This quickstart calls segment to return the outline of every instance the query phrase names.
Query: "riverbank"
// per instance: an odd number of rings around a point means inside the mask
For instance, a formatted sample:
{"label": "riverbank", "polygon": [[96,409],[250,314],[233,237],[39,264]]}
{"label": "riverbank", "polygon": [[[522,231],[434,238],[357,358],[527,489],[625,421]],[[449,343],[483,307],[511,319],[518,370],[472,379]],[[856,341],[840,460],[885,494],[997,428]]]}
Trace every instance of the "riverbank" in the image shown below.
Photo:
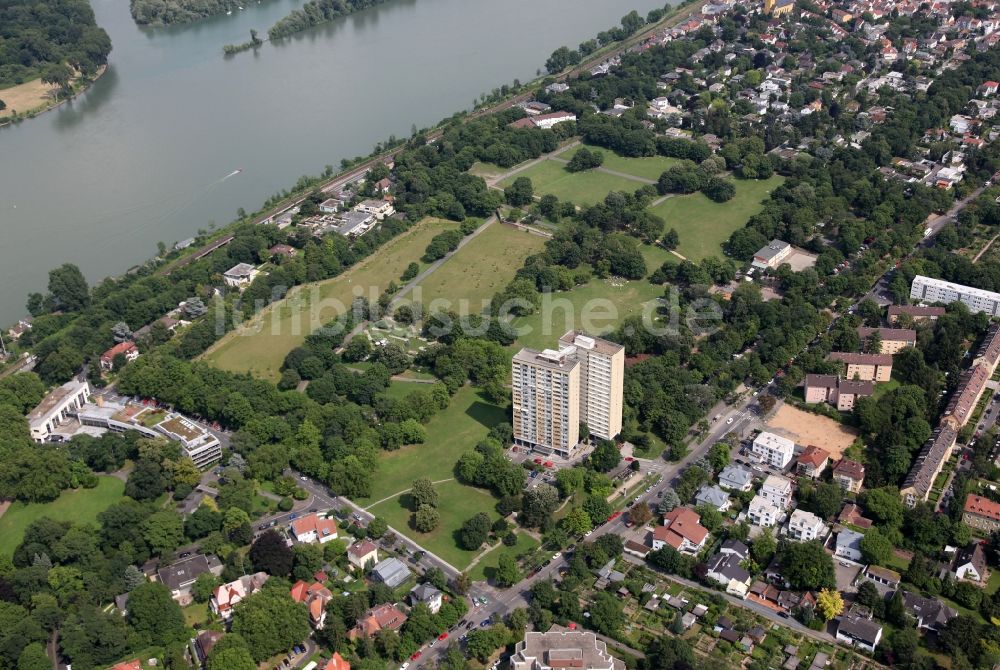
{"label": "riverbank", "polygon": [[[94,77],[89,79],[79,76],[72,81],[73,94],[62,98],[51,97],[60,87],[43,83],[40,78],[12,87],[0,90],[0,101],[5,102],[6,108],[0,111],[0,128],[22,120],[32,118],[58,107],[76,98],[90,88],[107,70],[107,65],[100,67]],[[27,111],[21,111],[26,107]]]}

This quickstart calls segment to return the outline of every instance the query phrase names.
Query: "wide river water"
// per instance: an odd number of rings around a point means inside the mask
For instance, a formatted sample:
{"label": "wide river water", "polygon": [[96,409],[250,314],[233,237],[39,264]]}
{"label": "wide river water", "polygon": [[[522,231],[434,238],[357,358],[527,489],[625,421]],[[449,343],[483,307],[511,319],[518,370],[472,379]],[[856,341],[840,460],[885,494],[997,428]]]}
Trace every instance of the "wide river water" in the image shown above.
{"label": "wide river water", "polygon": [[473,104],[478,95],[515,78],[530,80],[556,46],[577,44],[614,24],[632,8],[644,15],[663,0],[398,0],[349,16],[253,52],[222,58],[222,45],[245,41],[252,27],[262,34],[302,0],[250,0],[243,11],[169,29],[139,29],[130,18],[127,0],[92,0],[99,24],[109,32],[114,46],[108,71],[84,95],[58,109],[0,131],[0,325],[22,317],[27,293],[45,290],[48,270],[66,261],[78,264],[91,282],[118,273],[156,254],[158,240],[170,245],[214,224],[226,225],[240,206],[252,212],[270,195],[344,157],[366,154],[390,134],[407,137],[413,124],[423,128]]}

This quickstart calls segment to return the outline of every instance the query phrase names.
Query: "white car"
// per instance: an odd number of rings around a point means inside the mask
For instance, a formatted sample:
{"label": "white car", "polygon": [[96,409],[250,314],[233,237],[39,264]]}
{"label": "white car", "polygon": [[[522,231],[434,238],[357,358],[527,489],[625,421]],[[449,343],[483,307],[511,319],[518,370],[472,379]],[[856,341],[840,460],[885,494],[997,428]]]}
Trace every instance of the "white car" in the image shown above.
{"label": "white car", "polygon": [[728,426],[729,425],[730,425],[734,422],[734,418],[733,417],[729,417],[726,422]]}
{"label": "white car", "polygon": [[560,553],[562,552],[557,552],[552,556],[552,560],[555,560],[560,558],[562,554]]}
{"label": "white car", "polygon": [[409,662],[405,662],[400,666],[399,670],[407,670],[410,664]]}

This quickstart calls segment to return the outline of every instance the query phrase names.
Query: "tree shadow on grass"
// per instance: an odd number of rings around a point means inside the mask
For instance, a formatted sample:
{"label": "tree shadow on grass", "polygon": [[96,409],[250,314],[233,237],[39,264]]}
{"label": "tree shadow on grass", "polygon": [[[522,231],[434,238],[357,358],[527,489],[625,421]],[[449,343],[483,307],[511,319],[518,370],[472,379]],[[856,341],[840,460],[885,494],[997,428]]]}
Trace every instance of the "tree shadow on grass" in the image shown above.
{"label": "tree shadow on grass", "polygon": [[466,411],[466,415],[473,419],[480,424],[487,428],[491,428],[498,424],[509,421],[508,410],[498,406],[488,401],[484,393],[478,392],[477,394],[478,400],[472,403]]}

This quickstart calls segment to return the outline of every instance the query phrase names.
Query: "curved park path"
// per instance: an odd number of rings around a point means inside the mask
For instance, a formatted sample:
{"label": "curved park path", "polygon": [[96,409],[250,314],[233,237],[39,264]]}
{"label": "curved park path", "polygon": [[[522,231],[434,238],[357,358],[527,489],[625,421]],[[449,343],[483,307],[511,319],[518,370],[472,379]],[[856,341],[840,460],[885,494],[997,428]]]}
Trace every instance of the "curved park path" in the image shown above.
{"label": "curved park path", "polygon": [[[363,508],[367,511],[376,506],[391,499],[396,498],[412,490],[412,487],[395,493],[374,502]],[[434,485],[449,482],[454,480],[454,477],[430,482]]]}

